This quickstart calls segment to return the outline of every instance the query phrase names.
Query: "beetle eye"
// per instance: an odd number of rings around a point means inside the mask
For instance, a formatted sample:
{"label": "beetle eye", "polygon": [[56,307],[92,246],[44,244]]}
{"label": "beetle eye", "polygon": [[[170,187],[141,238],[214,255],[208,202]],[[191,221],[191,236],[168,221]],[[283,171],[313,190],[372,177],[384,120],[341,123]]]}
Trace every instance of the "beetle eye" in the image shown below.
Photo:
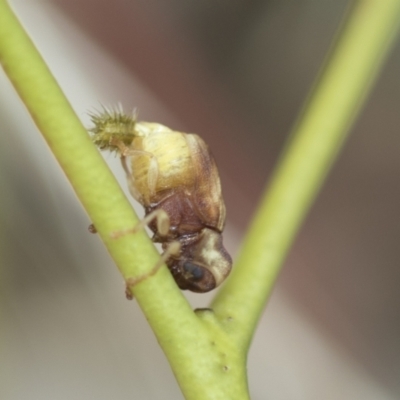
{"label": "beetle eye", "polygon": [[203,268],[200,267],[190,262],[186,262],[183,264],[183,268],[185,272],[185,273],[190,274],[193,279],[194,280],[198,280],[202,279],[204,275]]}

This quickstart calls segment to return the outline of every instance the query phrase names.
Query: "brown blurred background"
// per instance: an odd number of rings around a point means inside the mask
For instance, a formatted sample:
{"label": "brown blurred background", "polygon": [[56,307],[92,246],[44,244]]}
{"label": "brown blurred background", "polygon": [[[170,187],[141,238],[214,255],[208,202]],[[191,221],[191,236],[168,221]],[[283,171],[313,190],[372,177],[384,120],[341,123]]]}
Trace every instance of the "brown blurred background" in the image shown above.
{"label": "brown blurred background", "polygon": [[[202,135],[210,145],[220,167],[228,213],[227,245],[234,255],[252,213],[350,1],[277,0],[231,1],[137,0],[71,0],[33,1],[10,0],[84,124],[89,124],[86,111],[101,104],[111,105],[121,101],[127,110],[138,106],[140,118]],[[400,217],[399,213],[400,127],[400,47],[397,43],[342,153],[296,241],[259,328],[249,359],[250,386],[254,399],[400,399]],[[177,399],[181,396],[160,350],[135,303],[124,301],[122,282],[97,237],[87,234],[88,219],[5,77],[0,73],[0,131],[4,142],[0,149],[1,227],[1,336],[0,394],[2,399],[93,398]],[[123,187],[127,186],[116,159],[106,155]],[[210,296],[188,295],[194,306],[205,306]]]}

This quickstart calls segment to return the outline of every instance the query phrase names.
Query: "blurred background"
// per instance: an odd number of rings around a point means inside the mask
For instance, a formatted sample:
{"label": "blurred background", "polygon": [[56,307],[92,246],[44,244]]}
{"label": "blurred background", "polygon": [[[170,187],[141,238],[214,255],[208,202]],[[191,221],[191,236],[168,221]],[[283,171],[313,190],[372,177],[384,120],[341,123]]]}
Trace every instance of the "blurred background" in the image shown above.
{"label": "blurred background", "polygon": [[[120,101],[128,111],[137,106],[140,119],[162,123],[181,131],[199,133],[209,143],[220,169],[228,215],[225,239],[228,248],[235,256],[249,220],[339,24],[351,2],[344,0],[256,0],[252,1],[118,0],[67,0],[37,1],[9,0],[84,124],[91,126],[86,112],[102,104],[111,106]],[[347,143],[295,243],[257,331],[249,357],[249,384],[253,399],[285,400],[356,399],[400,399],[400,215],[399,158],[400,48],[397,43]],[[123,282],[99,238],[87,232],[90,222],[73,191],[2,71],[0,71],[0,226],[1,275],[0,284],[0,398],[8,400],[35,399],[182,399],[164,356],[136,303],[125,300]],[[104,155],[125,190],[126,182],[116,157]],[[205,307],[213,295],[188,295],[193,307]]]}

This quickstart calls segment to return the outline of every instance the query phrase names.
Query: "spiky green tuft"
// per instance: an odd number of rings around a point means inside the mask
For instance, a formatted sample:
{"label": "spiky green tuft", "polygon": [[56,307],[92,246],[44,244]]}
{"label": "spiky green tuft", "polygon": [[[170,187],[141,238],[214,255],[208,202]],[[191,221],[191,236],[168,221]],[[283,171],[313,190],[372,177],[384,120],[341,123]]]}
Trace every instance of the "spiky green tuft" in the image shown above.
{"label": "spiky green tuft", "polygon": [[136,134],[135,130],[135,126],[137,119],[136,111],[129,115],[125,114],[121,107],[114,109],[108,109],[104,107],[101,112],[97,111],[89,113],[91,120],[94,125],[94,127],[88,130],[91,133],[94,144],[102,150],[119,151],[119,149],[114,143],[122,143],[127,146],[129,146]]}

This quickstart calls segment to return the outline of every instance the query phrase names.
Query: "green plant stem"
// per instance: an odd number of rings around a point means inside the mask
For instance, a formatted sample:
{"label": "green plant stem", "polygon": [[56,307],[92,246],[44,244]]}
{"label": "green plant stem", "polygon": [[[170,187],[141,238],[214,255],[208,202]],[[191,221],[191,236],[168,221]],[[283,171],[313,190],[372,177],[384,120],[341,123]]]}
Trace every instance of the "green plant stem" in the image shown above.
{"label": "green plant stem", "polygon": [[[75,191],[125,279],[141,276],[152,269],[160,257],[145,232],[113,239],[111,234],[132,228],[138,222],[132,208],[80,122],[33,44],[12,12],[5,0],[0,0],[0,61],[5,71],[71,183]],[[222,331],[210,313],[200,313],[200,318],[193,312],[165,266],[156,273],[133,288],[133,292],[169,361],[186,398],[195,400],[208,398],[223,399],[248,399],[244,353],[236,351],[226,334]]]}
{"label": "green plant stem", "polygon": [[285,255],[320,188],[322,183],[371,87],[397,32],[400,18],[400,0],[361,0],[355,2],[351,9],[346,23],[311,96],[302,116],[294,128],[291,138],[250,227],[241,252],[231,276],[214,301],[212,306],[219,318],[231,317],[235,320],[234,329],[238,342],[248,347],[258,321],[282,265]]}

